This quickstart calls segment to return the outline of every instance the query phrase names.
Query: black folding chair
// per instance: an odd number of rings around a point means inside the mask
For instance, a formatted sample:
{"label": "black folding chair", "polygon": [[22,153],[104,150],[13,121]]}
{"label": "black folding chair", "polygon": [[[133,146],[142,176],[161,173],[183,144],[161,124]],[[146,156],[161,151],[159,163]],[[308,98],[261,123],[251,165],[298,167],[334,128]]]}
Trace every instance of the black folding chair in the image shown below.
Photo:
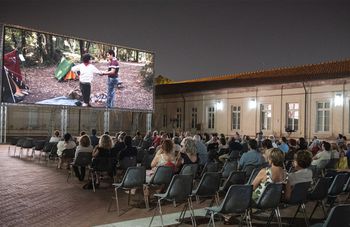
{"label": "black folding chair", "polygon": [[116,168],[113,164],[113,159],[110,157],[97,157],[92,159],[92,165],[90,170],[91,174],[91,178],[92,182],[93,190],[95,193],[95,181],[97,176],[96,173],[105,172],[111,173],[113,178],[113,182],[115,182],[115,177],[114,172],[115,174],[115,168]]}
{"label": "black folding chair", "polygon": [[211,223],[215,227],[215,222],[214,215],[237,214],[241,214],[240,225],[241,226],[244,216],[248,226],[252,226],[250,215],[248,209],[250,205],[251,201],[252,193],[253,189],[252,185],[231,185],[226,194],[224,199],[220,205],[220,206],[206,208],[210,214],[210,219],[208,225],[208,227]]}
{"label": "black folding chair", "polygon": [[[76,167],[80,167],[82,172],[83,171],[85,172],[85,170],[86,167],[91,166],[92,158],[92,153],[90,152],[79,152],[76,159],[72,162],[70,163],[70,167],[71,167],[68,172],[67,181],[67,183],[69,179],[72,174],[72,169]],[[84,170],[82,170],[83,167],[84,169]]]}
{"label": "black folding chair", "polygon": [[319,178],[316,183],[312,190],[308,192],[307,199],[310,201],[316,201],[316,203],[313,209],[309,218],[309,220],[311,220],[313,215],[317,208],[317,207],[321,206],[324,214],[324,218],[326,218],[326,212],[325,208],[324,199],[327,197],[329,184],[330,184],[331,180],[330,178]]}
{"label": "black folding chair", "polygon": [[233,171],[229,176],[224,182],[222,187],[219,188],[219,194],[226,193],[229,188],[231,185],[240,184],[244,184],[245,182],[245,172],[239,171]]}
{"label": "black folding chair", "polygon": [[348,177],[347,174],[343,173],[336,175],[331,185],[328,190],[328,200],[330,207],[329,205],[329,210],[332,208],[336,200],[337,196],[341,193],[342,193],[343,189]]}
{"label": "black folding chair", "polygon": [[192,195],[196,198],[197,203],[199,203],[199,199],[202,198],[207,198],[211,197],[212,198],[210,206],[212,206],[212,205],[215,200],[218,205],[218,199],[217,195],[220,185],[220,174],[217,172],[206,172],[202,177],[197,187],[197,188],[192,191]]}
{"label": "black folding chair", "polygon": [[191,196],[192,192],[192,183],[193,179],[192,175],[176,175],[174,176],[173,176],[172,180],[166,192],[162,194],[155,194],[156,197],[158,197],[157,208],[156,208],[149,224],[149,226],[151,226],[158,208],[159,213],[161,220],[161,225],[164,226],[163,216],[162,215],[161,202],[164,200],[176,202],[182,202],[187,201],[183,209],[180,214],[179,218],[180,222],[183,222],[187,209],[191,210],[190,211],[192,226],[196,226],[192,204]]}
{"label": "black folding chair", "polygon": [[325,222],[323,223],[319,223],[311,226],[314,227],[349,227],[350,225],[350,214],[349,216],[350,210],[350,205],[348,204],[344,204],[342,205],[338,205],[332,208]]}
{"label": "black folding chair", "polygon": [[192,175],[193,179],[195,179],[197,175],[198,168],[198,164],[185,164],[182,168],[180,172],[181,175]]}
{"label": "black folding chair", "polygon": [[[113,185],[115,188],[115,198],[118,216],[120,216],[120,211],[118,195],[118,189],[127,190],[128,192],[128,207],[130,204],[130,199],[131,189],[142,189],[145,182],[146,175],[146,171],[144,167],[129,167],[126,171],[126,172],[121,182],[122,183],[114,183]],[[109,211],[110,209],[110,205],[108,209]]]}

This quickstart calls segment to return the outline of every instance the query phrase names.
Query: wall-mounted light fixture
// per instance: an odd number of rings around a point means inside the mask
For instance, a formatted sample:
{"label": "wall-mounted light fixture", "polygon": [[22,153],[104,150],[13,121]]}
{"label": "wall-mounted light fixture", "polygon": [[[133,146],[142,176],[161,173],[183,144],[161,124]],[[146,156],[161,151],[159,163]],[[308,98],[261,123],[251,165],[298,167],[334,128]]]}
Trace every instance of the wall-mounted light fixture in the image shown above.
{"label": "wall-mounted light fixture", "polygon": [[343,94],[341,93],[336,93],[334,99],[334,105],[337,106],[342,106],[343,104]]}
{"label": "wall-mounted light fixture", "polygon": [[222,111],[223,109],[223,102],[221,101],[217,101],[216,105],[216,109]]}
{"label": "wall-mounted light fixture", "polygon": [[248,105],[250,109],[256,108],[256,99],[255,98],[251,98],[249,101]]}

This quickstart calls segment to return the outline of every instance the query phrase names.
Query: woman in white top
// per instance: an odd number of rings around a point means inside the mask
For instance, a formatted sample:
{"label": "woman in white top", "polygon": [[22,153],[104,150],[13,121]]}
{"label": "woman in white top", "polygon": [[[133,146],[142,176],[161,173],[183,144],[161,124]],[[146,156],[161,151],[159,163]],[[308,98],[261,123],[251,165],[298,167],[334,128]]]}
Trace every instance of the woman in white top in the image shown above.
{"label": "woman in white top", "polygon": [[102,72],[95,67],[95,66],[90,63],[91,58],[91,54],[84,54],[82,58],[83,59],[83,63],[75,66],[70,69],[75,73],[80,72],[79,76],[80,86],[83,98],[83,105],[81,106],[90,106],[91,83],[93,79],[93,75],[96,74],[102,74]]}
{"label": "woman in white top", "polygon": [[51,143],[52,142],[59,142],[61,140],[60,133],[58,130],[55,130],[54,135],[50,138],[49,142]]}
{"label": "woman in white top", "polygon": [[68,133],[67,132],[64,136],[64,140],[63,141],[59,141],[57,145],[57,154],[59,158],[59,160],[57,168],[61,168],[62,166],[62,162],[64,162],[67,160],[62,160],[62,154],[63,150],[68,149],[72,149],[76,147],[76,143],[72,140],[72,136]]}
{"label": "woman in white top", "polygon": [[173,142],[169,139],[165,139],[162,144],[159,152],[157,152],[157,153],[152,161],[151,166],[153,169],[159,166],[166,166],[164,165],[170,166],[173,168],[175,168],[175,156],[173,150],[173,146],[174,146]]}
{"label": "woman in white top", "polygon": [[[85,135],[82,136],[79,141],[79,144],[76,149],[74,161],[74,163],[77,158],[79,153],[85,152],[92,153],[93,147],[91,146],[91,142],[89,136],[85,134]],[[78,181],[83,181],[85,176],[85,166],[77,166],[73,165],[73,168],[75,172],[76,177],[80,180]]]}

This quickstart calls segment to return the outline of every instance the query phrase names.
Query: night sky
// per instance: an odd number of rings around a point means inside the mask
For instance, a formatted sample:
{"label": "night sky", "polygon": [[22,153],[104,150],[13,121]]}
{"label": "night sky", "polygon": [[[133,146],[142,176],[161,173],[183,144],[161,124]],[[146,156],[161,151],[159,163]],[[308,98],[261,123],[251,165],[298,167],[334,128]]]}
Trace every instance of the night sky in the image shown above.
{"label": "night sky", "polygon": [[0,0],[0,22],[19,25],[51,32],[148,50],[154,51],[156,55],[156,75],[162,75],[174,80],[184,80],[203,77],[254,71],[274,68],[316,63],[350,58],[350,1],[328,0],[245,0],[238,1],[216,0],[103,0]]}

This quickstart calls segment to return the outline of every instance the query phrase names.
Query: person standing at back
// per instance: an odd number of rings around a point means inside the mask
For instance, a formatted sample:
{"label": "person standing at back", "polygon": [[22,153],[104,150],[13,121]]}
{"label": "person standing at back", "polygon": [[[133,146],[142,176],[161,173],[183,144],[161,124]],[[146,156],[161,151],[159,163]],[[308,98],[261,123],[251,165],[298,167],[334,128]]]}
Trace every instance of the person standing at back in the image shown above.
{"label": "person standing at back", "polygon": [[115,52],[112,50],[108,50],[107,53],[107,58],[109,62],[108,65],[108,71],[103,72],[103,75],[108,75],[107,92],[107,99],[106,106],[107,108],[111,108],[114,107],[115,88],[118,84],[118,80],[119,64],[115,56]]}

